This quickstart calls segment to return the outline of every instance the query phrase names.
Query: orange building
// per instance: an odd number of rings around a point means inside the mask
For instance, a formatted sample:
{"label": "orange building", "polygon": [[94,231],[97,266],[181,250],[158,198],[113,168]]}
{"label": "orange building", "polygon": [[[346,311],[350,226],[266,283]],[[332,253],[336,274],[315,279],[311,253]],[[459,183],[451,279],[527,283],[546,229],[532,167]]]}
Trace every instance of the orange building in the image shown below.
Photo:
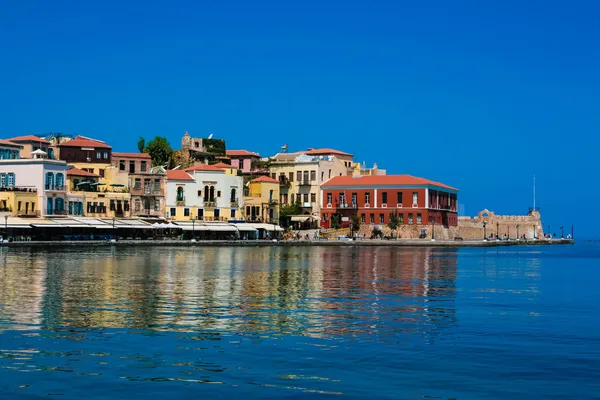
{"label": "orange building", "polygon": [[331,228],[331,219],[334,215],[340,218],[341,225],[345,227],[349,226],[352,216],[359,215],[362,224],[383,225],[389,223],[390,213],[397,212],[400,224],[417,225],[425,225],[433,223],[445,226],[457,226],[457,189],[444,184],[408,175],[384,175],[380,176],[336,176],[321,185],[321,227],[326,228]]}

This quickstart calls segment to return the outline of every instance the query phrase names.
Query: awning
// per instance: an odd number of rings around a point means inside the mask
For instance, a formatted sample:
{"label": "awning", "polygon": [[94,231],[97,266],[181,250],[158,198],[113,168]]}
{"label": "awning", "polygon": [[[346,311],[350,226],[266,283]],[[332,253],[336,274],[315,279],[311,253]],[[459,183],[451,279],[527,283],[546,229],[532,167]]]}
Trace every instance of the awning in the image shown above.
{"label": "awning", "polygon": [[98,182],[93,182],[95,183],[91,183],[90,186],[92,186],[105,185],[104,183]]}
{"label": "awning", "polygon": [[7,228],[10,229],[30,229],[33,227],[30,225],[15,225],[7,224]]}
{"label": "awning", "polygon": [[268,231],[283,231],[284,229],[279,226],[271,224],[257,223],[253,223],[251,224],[247,224],[257,229],[262,229]]}
{"label": "awning", "polygon": [[258,230],[253,227],[247,224],[243,223],[241,224],[235,224],[231,225],[234,226],[238,230],[242,232],[255,232]]}
{"label": "awning", "polygon": [[50,223],[44,223],[40,224],[32,224],[33,227],[40,228],[60,228],[64,227],[63,225]]}
{"label": "awning", "polygon": [[115,187],[122,187],[126,186],[124,184],[120,184],[114,183],[115,184],[110,184],[110,186]]}
{"label": "awning", "polygon": [[208,231],[227,232],[234,232],[238,230],[234,227],[229,225],[219,224],[205,224],[207,225],[203,225],[207,228]]}
{"label": "awning", "polygon": [[291,216],[291,221],[296,222],[307,222],[310,218],[310,216]]}
{"label": "awning", "polygon": [[197,224],[194,226],[190,224],[191,225],[180,225],[180,229],[181,229],[184,231],[208,231],[208,228],[203,225]]}
{"label": "awning", "polygon": [[100,220],[95,218],[85,217],[73,217],[73,220],[75,220],[82,223],[92,227],[99,228],[112,228],[112,225],[108,225],[108,224]]}

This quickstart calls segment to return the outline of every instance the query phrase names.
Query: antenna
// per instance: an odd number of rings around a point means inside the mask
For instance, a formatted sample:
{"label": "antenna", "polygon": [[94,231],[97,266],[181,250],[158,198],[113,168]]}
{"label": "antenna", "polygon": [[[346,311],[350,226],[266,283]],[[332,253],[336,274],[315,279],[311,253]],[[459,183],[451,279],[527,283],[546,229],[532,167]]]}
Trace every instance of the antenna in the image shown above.
{"label": "antenna", "polygon": [[535,183],[536,185],[536,179],[534,174],[533,177],[533,206],[534,212],[536,209],[536,188]]}
{"label": "antenna", "polygon": [[212,132],[208,137],[208,139],[212,139],[213,135]]}
{"label": "antenna", "polygon": [[285,144],[281,147],[281,153],[286,153],[287,151],[288,146],[289,145]]}

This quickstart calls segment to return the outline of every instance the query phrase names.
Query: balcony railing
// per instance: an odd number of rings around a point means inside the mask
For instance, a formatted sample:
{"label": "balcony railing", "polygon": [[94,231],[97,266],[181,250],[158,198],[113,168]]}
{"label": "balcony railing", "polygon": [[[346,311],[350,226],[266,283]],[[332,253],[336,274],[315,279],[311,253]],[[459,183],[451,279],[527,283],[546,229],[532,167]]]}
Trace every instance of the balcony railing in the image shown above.
{"label": "balcony railing", "polygon": [[336,203],[335,206],[335,208],[340,209],[357,209],[358,207],[356,203]]}
{"label": "balcony railing", "polygon": [[211,200],[205,200],[203,203],[205,208],[206,207],[216,207],[216,200],[214,199],[209,199]]}
{"label": "balcony railing", "polygon": [[40,215],[40,211],[26,210],[16,211],[16,216],[21,217],[39,217]]}
{"label": "balcony railing", "polygon": [[311,186],[312,184],[312,182],[308,180],[300,180],[302,181],[298,181],[297,184],[299,186]]}
{"label": "balcony railing", "polygon": [[239,207],[239,204],[238,199],[230,199],[230,207],[235,207],[235,208]]}
{"label": "balcony railing", "polygon": [[50,185],[46,184],[45,186],[45,190],[54,191],[63,191],[65,190],[65,186],[63,185]]}
{"label": "balcony railing", "polygon": [[185,205],[185,196],[181,197],[177,197],[176,200],[176,204],[177,206],[181,206]]}
{"label": "balcony railing", "polygon": [[37,188],[33,187],[25,187],[7,186],[4,186],[0,187],[0,192],[33,192],[33,193],[37,192]]}

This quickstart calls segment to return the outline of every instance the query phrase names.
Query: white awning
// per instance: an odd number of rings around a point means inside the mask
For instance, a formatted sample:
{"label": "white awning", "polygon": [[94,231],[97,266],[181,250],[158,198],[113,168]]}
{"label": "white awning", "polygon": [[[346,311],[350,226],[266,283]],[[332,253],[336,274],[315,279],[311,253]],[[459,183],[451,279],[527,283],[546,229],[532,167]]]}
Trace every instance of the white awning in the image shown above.
{"label": "white awning", "polygon": [[283,231],[284,229],[279,226],[271,224],[257,223],[253,223],[251,224],[247,224],[257,229],[262,229],[268,231]]}
{"label": "white awning", "polygon": [[33,227],[30,225],[15,225],[7,224],[7,228],[10,229],[30,229]]}
{"label": "white awning", "polygon": [[243,223],[239,224],[233,224],[230,226],[234,226],[238,230],[242,232],[255,232],[258,230],[253,227],[247,224]]}
{"label": "white awning", "polygon": [[44,223],[40,224],[32,224],[33,227],[40,228],[60,228],[64,227],[63,225],[50,223]]}
{"label": "white awning", "polygon": [[209,230],[204,226],[199,224],[197,224],[194,226],[190,225],[180,225],[180,228],[184,231],[205,231]]}
{"label": "white awning", "polygon": [[305,222],[309,220],[310,216],[291,216],[291,221],[296,222]]}
{"label": "white awning", "polygon": [[208,231],[213,231],[230,232],[234,232],[238,230],[234,227],[229,225],[219,224],[213,224],[215,225],[210,224],[206,224],[205,227],[206,227]]}
{"label": "white awning", "polygon": [[100,228],[108,227],[112,228],[112,226],[107,223],[95,218],[85,217],[73,217],[73,220],[86,224],[93,227]]}

